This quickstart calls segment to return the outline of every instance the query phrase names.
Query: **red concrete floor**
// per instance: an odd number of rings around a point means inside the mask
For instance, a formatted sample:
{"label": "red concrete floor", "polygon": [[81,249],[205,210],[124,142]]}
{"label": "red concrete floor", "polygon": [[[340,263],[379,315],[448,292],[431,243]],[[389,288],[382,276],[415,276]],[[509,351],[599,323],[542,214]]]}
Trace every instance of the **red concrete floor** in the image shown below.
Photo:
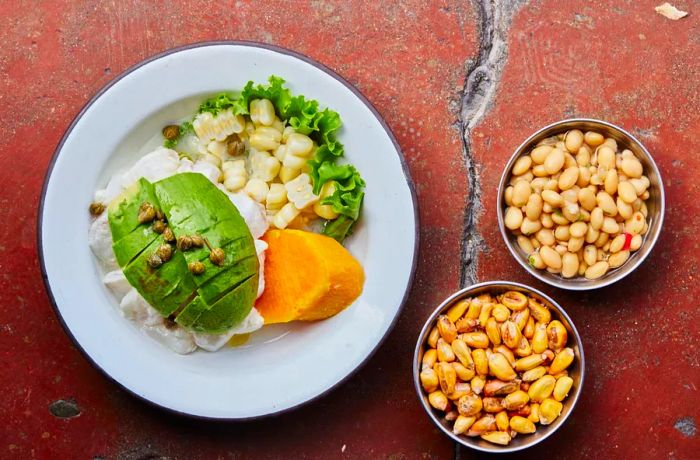
{"label": "red concrete floor", "polygon": [[[475,234],[483,238],[464,279],[512,279],[537,286],[564,304],[583,335],[588,367],[586,388],[575,412],[559,433],[524,455],[565,458],[699,458],[700,317],[693,301],[700,293],[695,283],[699,255],[696,230],[700,223],[696,171],[700,171],[700,101],[698,96],[700,73],[700,5],[687,0],[674,3],[692,14],[676,23],[657,15],[650,1],[530,1],[514,12],[512,24],[497,28],[507,34],[506,47],[488,64],[497,72],[485,115],[459,121],[466,76],[488,49],[489,34],[479,35],[484,3],[414,1],[381,5],[376,2],[156,2],[82,0],[69,2],[0,2],[0,77],[0,159],[0,237],[0,380],[4,390],[1,398],[0,458],[479,458],[469,450],[459,449],[432,427],[419,405],[411,384],[410,361],[415,338],[429,310],[460,285],[461,244],[465,215],[475,210]],[[352,379],[323,399],[284,416],[243,424],[198,422],[164,413],[130,397],[95,371],[71,344],[53,314],[40,277],[35,240],[36,209],[44,173],[59,137],[88,98],[118,73],[147,56],[184,43],[225,38],[256,40],[286,46],[318,59],[356,84],[380,111],[394,131],[408,159],[420,200],[422,245],[415,287],[393,333],[377,354]],[[664,233],[650,258],[635,274],[609,288],[581,295],[538,284],[509,256],[495,228],[495,187],[511,151],[537,127],[563,117],[595,116],[617,123],[637,134],[655,156],[665,180],[668,205]],[[65,419],[48,410],[58,400],[75,400],[80,416]],[[459,126],[471,122],[477,126],[468,132],[466,163]],[[510,2],[499,2],[497,20],[510,14]],[[468,203],[467,183],[477,184],[473,192],[475,203]],[[467,161],[473,161],[477,174],[469,178]]]}

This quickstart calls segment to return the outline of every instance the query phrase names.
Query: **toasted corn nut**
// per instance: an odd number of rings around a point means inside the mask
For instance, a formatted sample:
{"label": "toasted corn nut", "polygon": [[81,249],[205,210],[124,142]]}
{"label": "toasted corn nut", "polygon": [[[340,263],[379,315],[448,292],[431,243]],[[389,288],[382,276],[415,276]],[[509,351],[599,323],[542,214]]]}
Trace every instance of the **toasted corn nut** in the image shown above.
{"label": "toasted corn nut", "polygon": [[573,378],[566,376],[564,376],[557,379],[553,392],[553,396],[556,401],[563,401],[567,397],[569,392],[573,385]]}
{"label": "toasted corn nut", "polygon": [[534,334],[535,327],[535,323],[534,319],[531,315],[522,331],[522,334],[528,339],[532,339]]}
{"label": "toasted corn nut", "polygon": [[437,341],[437,357],[438,361],[443,362],[451,362],[455,360],[455,355],[451,346],[447,343],[441,338]]}
{"label": "toasted corn nut", "polygon": [[522,336],[519,344],[514,353],[520,357],[524,357],[528,356],[532,354],[532,351],[531,346],[528,340],[523,336]]}
{"label": "toasted corn nut", "polygon": [[552,423],[561,413],[563,407],[562,403],[553,399],[548,398],[541,402],[539,410],[540,414],[540,423],[543,425],[548,425]]}
{"label": "toasted corn nut", "polygon": [[492,375],[503,381],[511,381],[515,379],[517,375],[513,369],[505,356],[499,353],[493,353],[488,358],[489,370]]}
{"label": "toasted corn nut", "polygon": [[482,307],[482,303],[479,297],[471,300],[466,315],[465,313],[465,318],[478,319]]}
{"label": "toasted corn nut", "polygon": [[434,365],[437,361],[437,351],[432,348],[424,352],[422,359],[422,365],[421,369],[423,370],[428,368],[432,369]]}
{"label": "toasted corn nut", "polygon": [[510,434],[504,431],[491,431],[493,432],[488,432],[480,435],[481,438],[485,440],[494,444],[503,445],[508,445],[511,439]]}
{"label": "toasted corn nut", "polygon": [[515,370],[521,372],[530,370],[535,368],[541,365],[546,361],[546,357],[541,354],[534,354],[527,356],[517,360],[515,364]]}
{"label": "toasted corn nut", "polygon": [[497,379],[493,379],[488,381],[484,387],[484,396],[503,396],[514,392],[518,390],[520,385],[520,380],[515,380],[508,382],[504,382]]}
{"label": "toasted corn nut", "polygon": [[448,309],[446,315],[454,324],[464,315],[470,303],[466,300],[462,300]]}
{"label": "toasted corn nut", "polygon": [[453,353],[459,361],[463,366],[470,370],[474,370],[474,362],[472,358],[471,351],[467,345],[462,339],[457,339],[452,342],[452,349]]}
{"label": "toasted corn nut", "polygon": [[454,392],[457,379],[456,372],[454,368],[450,363],[445,362],[441,362],[437,364],[436,374],[437,372],[438,379],[442,392],[448,395]]}
{"label": "toasted corn nut", "polygon": [[440,335],[437,326],[436,326],[431,329],[431,331],[428,336],[427,342],[430,347],[435,348],[437,344],[437,342],[440,337]]}
{"label": "toasted corn nut", "polygon": [[525,309],[520,311],[514,312],[511,316],[511,320],[517,325],[518,329],[522,332],[530,318],[530,313],[529,309]]}
{"label": "toasted corn nut", "polygon": [[461,318],[455,323],[457,332],[461,333],[470,332],[474,330],[479,324],[477,320],[470,318]]}
{"label": "toasted corn nut", "polygon": [[552,394],[556,381],[551,375],[545,375],[531,384],[528,393],[530,399],[534,402],[540,403],[550,396]]}
{"label": "toasted corn nut", "polygon": [[473,394],[468,394],[461,397],[458,401],[457,405],[457,409],[460,415],[467,416],[475,416],[481,411],[483,407],[483,403],[481,398],[477,395]]}
{"label": "toasted corn nut", "polygon": [[509,364],[513,367],[515,366],[515,361],[516,363],[515,357],[513,353],[509,348],[504,345],[499,345],[501,346],[495,347],[493,351],[501,354],[507,358]]}
{"label": "toasted corn nut", "polygon": [[487,414],[474,422],[467,433],[468,436],[478,436],[483,433],[497,429],[495,418],[492,414]]}
{"label": "toasted corn nut", "polygon": [[530,420],[521,416],[515,416],[510,419],[510,428],[514,431],[518,433],[525,434],[534,433],[536,430],[534,423]]}
{"label": "toasted corn nut", "polygon": [[484,349],[489,347],[490,344],[488,336],[483,332],[470,332],[468,333],[462,334],[463,340],[471,347]]}
{"label": "toasted corn nut", "polygon": [[466,395],[471,393],[471,387],[469,383],[460,382],[456,384],[453,392],[447,394],[447,396],[450,400],[455,401]]}
{"label": "toasted corn nut", "polygon": [[508,431],[510,427],[509,424],[509,417],[507,413],[508,412],[503,411],[498,413],[497,413],[495,418],[496,420],[496,424],[499,431]]}
{"label": "toasted corn nut", "polygon": [[482,326],[484,326],[489,318],[494,305],[494,304],[489,302],[489,303],[484,304],[481,309],[478,320],[478,324]]}
{"label": "toasted corn nut", "polygon": [[552,375],[560,373],[569,367],[572,363],[575,355],[573,349],[567,347],[557,354],[554,358],[552,362],[548,371],[549,374]]}
{"label": "toasted corn nut", "polygon": [[522,337],[520,330],[514,322],[509,320],[505,321],[501,327],[501,337],[504,344],[508,347],[512,349],[517,348],[520,343],[520,340]]}
{"label": "toasted corn nut", "polygon": [[444,418],[448,421],[455,421],[458,417],[459,416],[458,412],[454,409],[451,410],[445,414]]}
{"label": "toasted corn nut", "polygon": [[568,339],[568,334],[566,329],[562,323],[557,320],[552,320],[547,327],[548,348],[556,351],[561,349],[565,346]]}
{"label": "toasted corn nut", "polygon": [[510,315],[510,310],[500,303],[495,305],[492,309],[491,314],[498,322],[502,322],[507,320]]}
{"label": "toasted corn nut", "polygon": [[523,293],[516,291],[508,291],[501,296],[500,301],[505,306],[514,311],[519,311],[524,309],[528,306],[527,297]]}
{"label": "toasted corn nut", "polygon": [[514,392],[509,394],[503,399],[502,404],[504,408],[510,411],[518,410],[525,406],[529,401],[530,399],[527,393],[521,390],[518,390]]}
{"label": "toasted corn nut", "polygon": [[522,380],[525,382],[533,382],[537,380],[546,374],[547,370],[545,366],[539,366],[524,372],[522,375]]}
{"label": "toasted corn nut", "polygon": [[493,317],[489,317],[485,324],[485,331],[489,339],[493,345],[497,346],[501,344],[501,338],[500,329],[497,320]]}
{"label": "toasted corn nut", "polygon": [[445,394],[442,391],[438,390],[433,392],[429,393],[428,398],[430,405],[434,408],[438,410],[444,411],[448,408],[449,401]]}
{"label": "toasted corn nut", "polygon": [[535,423],[539,423],[539,416],[540,414],[539,409],[540,405],[537,403],[534,403],[530,404],[531,413],[527,417],[531,422]]}
{"label": "toasted corn nut", "polygon": [[453,430],[452,430],[454,434],[459,435],[464,433],[473,425],[476,420],[476,416],[466,416],[458,415],[453,426]]}
{"label": "toasted corn nut", "polygon": [[515,411],[508,411],[510,417],[511,416],[521,416],[526,417],[530,415],[531,410],[529,405],[526,405],[521,408]]}
{"label": "toasted corn nut", "polygon": [[453,322],[445,315],[440,315],[437,320],[437,327],[441,337],[448,343],[452,343],[457,337],[457,330]]}
{"label": "toasted corn nut", "polygon": [[482,401],[483,403],[483,410],[488,413],[496,413],[504,410],[502,402],[502,398],[492,397],[484,397]]}
{"label": "toasted corn nut", "polygon": [[476,374],[484,376],[487,375],[489,371],[488,365],[488,361],[486,353],[483,349],[474,349],[472,352],[472,357],[474,362]]}
{"label": "toasted corn nut", "polygon": [[535,353],[543,353],[547,348],[548,344],[547,333],[546,329],[547,325],[543,323],[536,323],[535,330],[532,339],[532,348]]}
{"label": "toasted corn nut", "polygon": [[537,322],[548,324],[551,320],[551,313],[547,307],[534,299],[530,298],[528,300],[528,305],[532,315]]}
{"label": "toasted corn nut", "polygon": [[424,390],[428,393],[434,392],[438,388],[439,382],[437,374],[433,369],[428,368],[421,371],[420,376],[420,380]]}
{"label": "toasted corn nut", "polygon": [[466,382],[470,381],[475,375],[474,369],[469,369],[457,361],[453,361],[455,362],[450,363],[454,368],[458,378],[463,381]]}
{"label": "toasted corn nut", "polygon": [[472,390],[476,395],[480,395],[483,391],[486,383],[484,378],[480,376],[474,376],[470,382],[470,383]]}
{"label": "toasted corn nut", "polygon": [[530,386],[530,383],[528,382],[524,382],[523,380],[520,385],[520,389],[527,392]]}
{"label": "toasted corn nut", "polygon": [[555,355],[553,351],[548,349],[547,349],[541,354],[545,355],[547,361],[550,362],[554,359]]}

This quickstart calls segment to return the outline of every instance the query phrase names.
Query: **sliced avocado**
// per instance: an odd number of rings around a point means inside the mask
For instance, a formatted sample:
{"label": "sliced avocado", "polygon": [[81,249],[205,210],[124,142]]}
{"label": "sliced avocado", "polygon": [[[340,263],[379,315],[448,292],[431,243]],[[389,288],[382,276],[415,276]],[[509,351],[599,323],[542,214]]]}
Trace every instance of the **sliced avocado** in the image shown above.
{"label": "sliced avocado", "polygon": [[[197,173],[181,173],[152,184],[143,178],[126,191],[109,206],[109,220],[114,242],[113,246],[117,260],[131,285],[163,316],[176,315],[176,323],[199,332],[212,333],[224,332],[244,319],[252,308],[257,292],[259,266],[253,238],[244,220],[229,198],[204,176]],[[156,268],[151,268],[147,261],[160,245],[165,244],[163,236],[154,232],[149,224],[139,224],[137,218],[140,206],[145,200],[164,213],[175,237],[199,234],[213,247],[223,248],[225,255],[224,263],[217,267],[209,259],[209,247],[195,248],[184,252],[174,249],[171,259]],[[188,270],[188,262],[201,261],[205,266],[204,274],[194,275]]]}
{"label": "sliced avocado", "polygon": [[242,321],[251,311],[258,288],[258,276],[254,275],[247,279],[238,286],[201,314],[196,321],[190,328],[192,331],[213,334],[218,334],[223,333]]}
{"label": "sliced avocado", "polygon": [[110,203],[108,210],[110,228],[113,242],[117,242],[134,231],[135,229],[147,226],[139,223],[138,219],[139,209],[142,203],[147,202],[151,204],[157,209],[159,209],[158,201],[155,194],[154,185],[145,179],[141,178]]}

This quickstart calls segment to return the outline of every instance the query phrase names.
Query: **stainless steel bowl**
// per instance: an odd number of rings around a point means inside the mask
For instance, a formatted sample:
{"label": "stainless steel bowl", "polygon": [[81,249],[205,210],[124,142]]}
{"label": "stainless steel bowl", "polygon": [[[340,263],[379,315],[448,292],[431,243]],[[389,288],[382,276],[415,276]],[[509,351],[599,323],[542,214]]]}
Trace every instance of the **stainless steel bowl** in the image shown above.
{"label": "stainless steel bowl", "polygon": [[[663,185],[660,173],[652,157],[643,145],[632,135],[618,126],[600,120],[579,118],[560,121],[544,127],[533,134],[517,148],[505,168],[499,184],[497,202],[497,211],[499,228],[508,249],[521,266],[538,279],[555,287],[572,290],[585,290],[596,289],[613,283],[623,278],[636,269],[650,253],[660,234],[664,218],[665,204]],[[629,148],[642,163],[645,175],[650,179],[650,197],[647,201],[649,227],[640,249],[631,254],[630,258],[621,266],[608,272],[599,279],[589,280],[581,276],[568,279],[530,266],[527,261],[527,256],[517,244],[517,237],[506,228],[504,222],[505,207],[504,194],[511,177],[511,170],[516,160],[522,155],[528,152],[541,140],[572,129],[578,129],[582,131],[595,130],[607,137],[615,139],[622,148]]]}
{"label": "stainless steel bowl", "polygon": [[[505,453],[519,451],[537,444],[552,435],[567,419],[572,412],[579,398],[584,381],[585,369],[585,361],[583,347],[580,336],[573,323],[562,307],[545,294],[531,287],[519,283],[504,281],[490,281],[476,284],[461,290],[452,295],[436,308],[424,325],[417,342],[414,355],[413,366],[414,385],[418,396],[426,412],[438,428],[455,441],[467,447],[484,452],[497,453]],[[562,402],[563,408],[561,415],[551,424],[546,426],[537,425],[537,431],[532,434],[521,434],[514,438],[508,446],[495,445],[479,438],[453,434],[451,429],[452,423],[445,420],[442,412],[436,410],[429,404],[427,395],[421,385],[419,376],[425,342],[438,316],[462,299],[486,293],[498,294],[508,290],[516,290],[533,296],[549,308],[552,314],[552,319],[557,319],[563,323],[568,332],[568,341],[567,346],[573,348],[575,355],[574,363],[567,369],[574,382],[568,397]]]}

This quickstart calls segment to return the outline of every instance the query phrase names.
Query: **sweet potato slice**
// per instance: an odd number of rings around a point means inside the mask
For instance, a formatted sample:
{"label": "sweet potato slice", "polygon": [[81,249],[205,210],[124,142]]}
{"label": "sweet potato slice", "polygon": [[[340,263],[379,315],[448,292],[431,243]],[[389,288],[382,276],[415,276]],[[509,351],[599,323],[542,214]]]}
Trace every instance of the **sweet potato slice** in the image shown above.
{"label": "sweet potato slice", "polygon": [[332,238],[319,234],[297,230],[286,229],[268,231],[263,238],[269,245],[266,253],[265,270],[265,289],[255,306],[264,318],[266,324],[290,322],[296,320],[310,321],[324,319],[334,315],[350,305],[362,292],[364,280],[364,273],[361,265],[344,247]]}

